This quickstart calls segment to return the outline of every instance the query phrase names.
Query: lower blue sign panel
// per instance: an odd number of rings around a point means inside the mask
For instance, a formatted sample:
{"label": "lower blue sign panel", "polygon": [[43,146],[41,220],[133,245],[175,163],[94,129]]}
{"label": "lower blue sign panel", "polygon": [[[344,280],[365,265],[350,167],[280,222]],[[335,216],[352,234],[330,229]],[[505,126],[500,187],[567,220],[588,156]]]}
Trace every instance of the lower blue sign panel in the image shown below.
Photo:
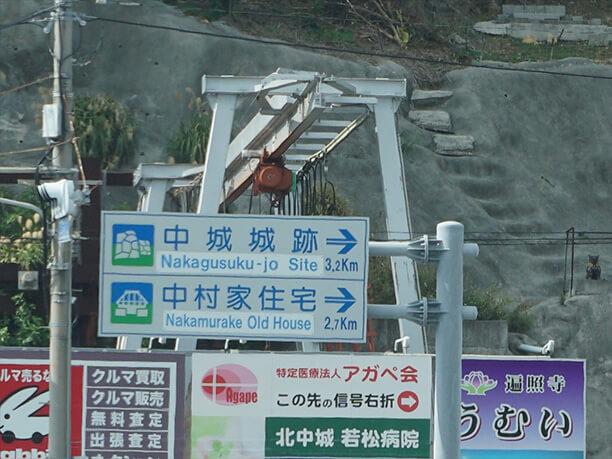
{"label": "lower blue sign panel", "polygon": [[147,282],[144,276],[124,275],[105,275],[102,300],[104,304],[99,330],[100,336],[111,336],[149,333],[156,336],[187,336],[237,338],[287,341],[304,340],[336,342],[363,342],[365,338],[365,295],[362,282],[346,280],[333,285],[322,279],[306,279],[301,282],[286,279],[263,281],[259,279],[213,278],[189,277],[178,280],[174,277],[157,277],[155,283]]}

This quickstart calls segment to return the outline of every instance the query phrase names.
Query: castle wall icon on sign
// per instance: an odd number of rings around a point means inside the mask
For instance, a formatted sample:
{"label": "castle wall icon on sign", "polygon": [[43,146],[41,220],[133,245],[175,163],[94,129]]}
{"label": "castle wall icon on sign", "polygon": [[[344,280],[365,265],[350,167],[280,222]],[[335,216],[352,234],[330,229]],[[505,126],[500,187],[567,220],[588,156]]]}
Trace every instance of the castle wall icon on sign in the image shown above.
{"label": "castle wall icon on sign", "polygon": [[113,282],[111,285],[111,323],[149,324],[152,323],[153,292],[153,286],[149,283],[127,282]]}
{"label": "castle wall icon on sign", "polygon": [[154,242],[154,229],[153,225],[113,225],[112,265],[135,266],[153,266]]}
{"label": "castle wall icon on sign", "polygon": [[117,243],[115,247],[115,259],[121,259],[130,258],[132,259],[151,254],[151,246],[149,241],[138,239],[135,232],[131,230],[117,234]]}

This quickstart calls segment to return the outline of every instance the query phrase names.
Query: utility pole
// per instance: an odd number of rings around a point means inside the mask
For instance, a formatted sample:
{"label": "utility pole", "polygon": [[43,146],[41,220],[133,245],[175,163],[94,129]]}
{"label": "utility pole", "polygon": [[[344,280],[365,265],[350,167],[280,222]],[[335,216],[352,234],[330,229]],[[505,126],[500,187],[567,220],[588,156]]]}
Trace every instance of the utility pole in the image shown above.
{"label": "utility pole", "polygon": [[49,421],[49,438],[48,459],[70,459],[70,392],[71,347],[72,255],[71,228],[72,217],[83,199],[82,191],[74,192],[74,181],[63,179],[58,181],[38,185],[37,190],[43,201],[50,202],[53,233],[50,290],[50,319],[49,323],[50,333],[49,366],[50,370],[49,391],[50,404]]}
{"label": "utility pole", "polygon": [[[72,244],[71,240],[60,242],[58,236],[62,222],[58,220],[53,223],[52,260],[50,283],[50,354],[50,406],[49,421],[50,425],[49,436],[49,459],[65,459],[71,457],[70,448],[70,402],[71,382],[70,378],[71,360],[71,344],[72,256]],[[67,216],[63,219],[69,226],[71,217]]]}
{"label": "utility pole", "polygon": [[[60,128],[61,132],[60,143],[66,140],[69,125],[68,114],[71,109],[73,97],[72,76],[72,36],[73,20],[70,9],[72,4],[64,0],[54,0],[57,9],[52,14],[54,18],[53,29],[54,33],[53,60],[53,104],[58,107],[62,107]],[[69,169],[72,165],[72,147],[70,142],[62,145],[53,147],[52,163],[54,167]]]}
{"label": "utility pole", "polygon": [[[70,425],[71,363],[72,252],[72,243],[70,239],[71,227],[71,216],[67,215],[60,219],[53,218],[53,234],[50,285],[50,345],[49,354],[50,374],[49,459],[66,459],[71,457]],[[53,63],[54,72],[53,93],[53,104],[61,108],[60,143],[65,142],[69,134],[69,127],[68,115],[72,106],[72,25],[73,19],[70,14],[71,3],[62,0],[54,0],[55,6],[53,30],[54,30]],[[57,168],[68,169],[72,167],[72,145],[68,142],[53,148],[52,165]],[[67,232],[69,239],[64,238]]]}

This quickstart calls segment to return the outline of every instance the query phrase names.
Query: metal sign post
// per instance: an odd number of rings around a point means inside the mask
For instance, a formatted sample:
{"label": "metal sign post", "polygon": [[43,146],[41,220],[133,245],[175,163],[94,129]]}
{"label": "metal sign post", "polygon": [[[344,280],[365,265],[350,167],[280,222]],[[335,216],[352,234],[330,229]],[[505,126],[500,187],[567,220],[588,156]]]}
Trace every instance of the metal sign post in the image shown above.
{"label": "metal sign post", "polygon": [[424,299],[401,307],[397,306],[392,307],[377,305],[368,305],[369,317],[393,318],[400,317],[423,326],[429,323],[438,323],[436,334],[435,394],[434,411],[434,459],[456,459],[460,458],[461,388],[462,323],[464,319],[476,319],[475,307],[463,307],[463,257],[477,257],[479,247],[475,244],[464,244],[464,228],[461,223],[449,221],[438,224],[436,238],[432,240],[427,236],[415,241],[397,241],[370,243],[370,255],[406,256],[422,263],[437,262],[437,296],[435,300]]}
{"label": "metal sign post", "polygon": [[441,257],[437,269],[437,299],[442,303],[444,310],[436,331],[436,385],[434,407],[434,458],[460,459],[461,393],[462,318],[463,296],[463,267],[464,229],[462,224],[457,222],[444,222],[437,225],[437,237],[443,244],[446,251]]}

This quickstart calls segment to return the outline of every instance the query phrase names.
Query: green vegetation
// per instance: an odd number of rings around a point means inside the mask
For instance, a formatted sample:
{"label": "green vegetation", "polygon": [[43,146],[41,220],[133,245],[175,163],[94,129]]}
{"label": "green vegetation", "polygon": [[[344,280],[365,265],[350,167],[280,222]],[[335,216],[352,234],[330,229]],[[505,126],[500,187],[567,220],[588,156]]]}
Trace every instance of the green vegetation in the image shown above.
{"label": "green vegetation", "polygon": [[410,135],[407,131],[403,131],[400,135],[400,148],[402,153],[407,154],[411,150],[414,145],[414,141]]}
{"label": "green vegetation", "polygon": [[[12,237],[20,235],[23,227],[24,220],[33,216],[33,211],[19,207],[4,205],[0,205],[0,236]],[[6,192],[11,188],[3,188],[0,192],[0,197],[3,197],[33,204],[37,206],[39,205],[37,194],[34,188],[27,188],[23,191],[19,192]]]}
{"label": "green vegetation", "polygon": [[0,345],[5,346],[48,346],[49,342],[49,332],[42,318],[35,315],[35,305],[28,301],[23,293],[11,296],[11,301],[15,304],[16,310],[14,314],[6,318],[0,319]]}
{"label": "green vegetation", "polygon": [[75,127],[75,134],[79,138],[78,143],[81,152],[84,157],[97,157],[101,158],[103,168],[112,169],[128,163],[135,154],[135,118],[124,106],[109,96],[103,95],[77,95],[74,100],[73,112]]}
{"label": "green vegetation", "polygon": [[[42,220],[39,214],[34,213],[30,210],[17,207],[1,205],[0,210],[0,263],[17,263],[22,270],[34,270],[43,266],[43,240]],[[36,307],[23,292],[11,296],[10,300],[14,306],[14,312],[7,317],[0,318],[0,346],[48,346],[48,329],[44,327],[45,319],[36,315]],[[24,202],[29,202],[38,205],[36,198],[36,192],[31,188],[11,198]]]}
{"label": "green vegetation", "polygon": [[387,257],[370,257],[369,262],[367,291],[368,295],[368,301],[377,304],[392,304],[396,302],[394,288],[390,259]]}
{"label": "green vegetation", "polygon": [[[588,42],[531,43],[505,36],[489,36],[476,32],[473,27],[476,22],[493,20],[500,11],[500,3],[484,0],[471,2],[415,0],[362,0],[358,1],[338,0],[259,0],[255,2],[224,0],[163,0],[187,14],[206,22],[220,19],[231,22],[233,26],[251,35],[300,43],[393,54],[404,54],[416,57],[467,63],[480,60],[490,60],[503,62],[546,61],[571,57],[580,57],[605,62],[612,57],[612,46],[590,46]],[[590,0],[567,4],[567,14],[602,19],[609,25],[612,17],[612,3],[608,0]],[[447,66],[420,64],[409,68],[421,86],[438,87],[442,82],[443,75],[451,68]],[[525,0],[522,4],[539,4],[537,0]],[[399,65],[406,65],[405,59],[397,59]]]}
{"label": "green vegetation", "polygon": [[515,332],[525,333],[529,331],[533,322],[533,318],[528,310],[534,305],[523,300],[515,307],[511,309],[511,301],[509,297],[497,287],[492,286],[484,289],[480,288],[470,287],[464,290],[464,304],[477,307],[478,311],[478,320],[506,320],[508,323],[508,331]]}
{"label": "green vegetation", "polygon": [[[18,263],[22,269],[27,270],[40,266],[43,262],[42,223],[40,215],[34,213],[30,210],[11,206],[0,206],[0,263]],[[20,201],[38,204],[36,200],[36,191],[29,189],[14,198]]]}
{"label": "green vegetation", "polygon": [[163,0],[168,4],[178,7],[184,14],[199,17],[206,20],[212,21],[220,19],[229,12],[229,7],[233,0],[209,0],[205,1],[199,0]]}
{"label": "green vegetation", "polygon": [[[525,333],[529,331],[533,323],[533,318],[529,310],[534,305],[523,300],[512,310],[511,299],[499,288],[492,286],[487,288],[468,287],[464,289],[464,304],[478,307],[478,320],[507,320],[509,332],[516,332]],[[368,301],[381,304],[391,304],[395,302],[395,296],[390,262],[389,258],[371,257],[369,263],[368,286]],[[434,265],[418,265],[419,281],[420,290],[423,297],[436,298],[436,270]]]}
{"label": "green vegetation", "polygon": [[335,45],[342,44],[344,45],[354,43],[355,40],[353,31],[347,28],[337,28],[339,29],[318,26],[318,25],[311,27],[306,30],[306,36],[309,41],[313,41]]}
{"label": "green vegetation", "polygon": [[422,297],[432,298],[436,298],[436,267],[433,265],[417,265],[418,271],[420,292]]}
{"label": "green vegetation", "polygon": [[534,320],[533,316],[529,311],[535,304],[522,300],[515,308],[506,315],[506,319],[508,322],[508,328],[510,332],[523,333],[527,333],[532,328]]}
{"label": "green vegetation", "polygon": [[545,42],[531,43],[525,43],[521,40],[510,37],[489,37],[479,38],[474,44],[475,49],[466,52],[465,56],[471,60],[484,60],[508,62],[515,63],[527,61],[542,61],[557,60],[572,57],[579,57],[599,61],[603,61],[612,58],[612,46],[590,46],[588,42],[560,42],[552,45]]}
{"label": "green vegetation", "polygon": [[203,164],[205,159],[208,137],[210,129],[211,117],[210,113],[203,111],[199,108],[188,121],[180,123],[179,131],[175,135],[171,137],[168,143],[168,153],[174,158],[174,162],[179,163],[192,163]]}
{"label": "green vegetation", "polygon": [[324,195],[323,200],[321,191],[315,191],[313,198],[314,207],[312,215],[322,215],[345,216],[352,215],[352,210],[348,200],[340,195],[336,194],[334,188],[331,186],[325,186],[323,191]]}
{"label": "green vegetation", "polygon": [[478,307],[478,320],[502,320],[506,318],[506,311],[511,300],[506,296],[496,287],[492,286],[483,289],[474,287],[469,287],[464,290],[464,304]]}
{"label": "green vegetation", "polygon": [[[7,263],[17,263],[22,270],[32,270],[41,267],[43,263],[42,221],[39,214],[34,213],[30,210],[17,207],[0,205],[0,264]],[[42,328],[45,322],[43,318],[35,315],[36,306],[29,302],[25,294],[21,293],[12,296],[10,300],[14,306],[14,312],[7,317],[0,318],[0,346],[48,346],[48,329]],[[19,201],[37,204],[36,193],[32,188],[9,197]],[[4,197],[7,193],[1,193]]]}
{"label": "green vegetation", "polygon": [[15,263],[19,265],[22,270],[29,270],[42,264],[43,262],[43,246],[42,242],[36,241],[28,242],[21,239],[9,242],[0,241],[0,263]]}

